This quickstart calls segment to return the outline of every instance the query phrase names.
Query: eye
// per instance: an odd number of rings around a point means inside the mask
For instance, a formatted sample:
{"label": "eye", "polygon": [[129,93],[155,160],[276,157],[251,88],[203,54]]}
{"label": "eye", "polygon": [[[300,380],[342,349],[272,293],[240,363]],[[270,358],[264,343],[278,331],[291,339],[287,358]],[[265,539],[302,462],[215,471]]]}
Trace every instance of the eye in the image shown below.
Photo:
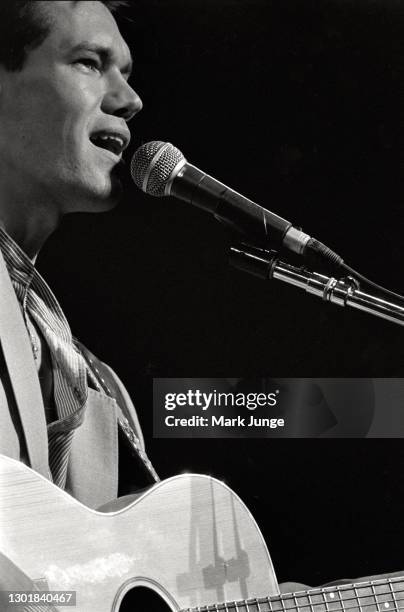
{"label": "eye", "polygon": [[92,71],[97,72],[101,71],[101,64],[99,60],[95,58],[86,57],[82,57],[75,61],[75,64],[78,65],[82,66],[85,71]]}

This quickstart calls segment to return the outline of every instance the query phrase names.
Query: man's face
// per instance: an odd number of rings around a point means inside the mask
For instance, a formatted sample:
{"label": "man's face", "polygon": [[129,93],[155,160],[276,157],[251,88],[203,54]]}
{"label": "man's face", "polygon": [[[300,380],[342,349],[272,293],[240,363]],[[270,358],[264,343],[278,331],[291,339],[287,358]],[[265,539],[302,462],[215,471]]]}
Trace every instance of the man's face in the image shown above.
{"label": "man's face", "polygon": [[22,70],[13,73],[0,68],[0,183],[12,197],[27,194],[31,200],[53,201],[59,212],[106,210],[115,204],[120,190],[115,173],[121,158],[122,149],[127,146],[129,137],[127,122],[142,106],[140,98],[127,83],[130,67],[130,52],[119,32],[114,18],[101,2],[60,2],[41,2],[39,8],[49,14],[52,23],[49,35],[40,46],[29,52]]}

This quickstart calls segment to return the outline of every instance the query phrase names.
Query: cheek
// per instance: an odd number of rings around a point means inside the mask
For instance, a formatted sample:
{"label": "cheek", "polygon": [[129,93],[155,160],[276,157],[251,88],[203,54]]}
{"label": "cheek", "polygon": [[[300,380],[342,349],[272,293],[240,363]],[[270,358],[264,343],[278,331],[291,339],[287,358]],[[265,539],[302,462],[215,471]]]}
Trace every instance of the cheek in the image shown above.
{"label": "cheek", "polygon": [[[14,112],[15,120],[21,124],[21,120],[24,125],[29,125],[29,131],[37,134],[47,143],[56,142],[62,147],[80,139],[88,134],[91,121],[96,117],[98,105],[96,92],[82,86],[76,81],[65,79],[56,79],[51,82],[47,79],[38,79],[24,88],[24,96],[18,96],[20,102]],[[29,90],[29,96],[26,95]]]}
{"label": "cheek", "polygon": [[94,157],[90,148],[89,134],[101,115],[98,92],[65,78],[55,79],[50,83],[48,79],[38,78],[9,89],[7,96],[0,101],[0,157],[14,165],[23,165],[31,173],[40,176],[46,175],[49,179],[53,175],[75,176],[79,173],[89,181],[94,181]]}
{"label": "cheek", "polygon": [[102,93],[99,85],[95,82],[88,83],[85,79],[77,77],[76,73],[72,73],[68,72],[68,76],[55,81],[54,86],[49,94],[53,99],[53,103],[59,111],[59,116],[63,118],[63,122],[64,130],[75,130],[79,128],[87,127],[96,118],[101,107]]}

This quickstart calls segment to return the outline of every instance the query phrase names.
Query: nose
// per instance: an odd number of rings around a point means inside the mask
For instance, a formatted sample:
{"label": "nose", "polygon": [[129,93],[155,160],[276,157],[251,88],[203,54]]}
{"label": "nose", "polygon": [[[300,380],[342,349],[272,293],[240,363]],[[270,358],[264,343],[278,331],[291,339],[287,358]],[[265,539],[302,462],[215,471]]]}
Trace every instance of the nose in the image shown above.
{"label": "nose", "polygon": [[110,83],[108,90],[104,96],[102,106],[102,110],[108,114],[110,114],[124,118],[127,122],[142,109],[143,105],[141,98],[120,73],[119,72],[114,83]]}

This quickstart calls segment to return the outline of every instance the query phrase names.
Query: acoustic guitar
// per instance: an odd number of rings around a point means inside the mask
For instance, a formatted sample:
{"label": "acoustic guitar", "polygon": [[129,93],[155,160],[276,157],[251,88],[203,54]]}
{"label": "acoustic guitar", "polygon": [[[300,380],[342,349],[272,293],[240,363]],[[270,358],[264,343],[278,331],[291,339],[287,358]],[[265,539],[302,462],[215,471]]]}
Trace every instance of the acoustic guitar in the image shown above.
{"label": "acoustic guitar", "polygon": [[[0,455],[0,589],[14,591],[36,589],[41,593],[75,591],[76,606],[70,608],[54,602],[52,607],[40,609],[86,612],[118,612],[124,599],[131,590],[132,612],[144,612],[156,608],[163,611],[200,612],[220,611],[246,612],[383,612],[404,609],[404,577],[316,589],[281,595],[267,547],[253,517],[240,499],[224,484],[208,476],[183,474],[154,485],[126,507],[106,513],[91,510],[19,462]],[[136,593],[141,591],[152,594],[153,604],[137,603]],[[9,594],[3,593],[3,610],[7,609]]]}

